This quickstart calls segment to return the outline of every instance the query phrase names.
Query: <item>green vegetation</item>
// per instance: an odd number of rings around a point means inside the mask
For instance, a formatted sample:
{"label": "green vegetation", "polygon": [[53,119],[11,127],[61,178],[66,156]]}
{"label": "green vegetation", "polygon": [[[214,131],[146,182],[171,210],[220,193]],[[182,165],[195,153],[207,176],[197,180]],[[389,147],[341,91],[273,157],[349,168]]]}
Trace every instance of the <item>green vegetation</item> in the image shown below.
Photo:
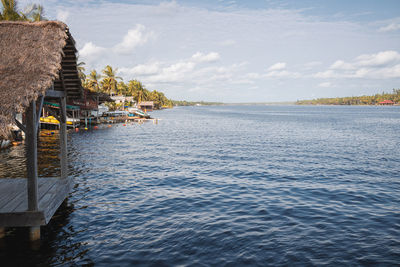
{"label": "green vegetation", "polygon": [[[110,95],[127,96],[132,96],[134,100],[138,103],[145,101],[154,101],[154,109],[169,108],[176,106],[211,105],[218,105],[222,103],[200,101],[200,102],[177,101],[173,101],[167,98],[163,93],[156,90],[151,91],[147,90],[141,82],[137,80],[129,80],[126,84],[122,78],[116,75],[117,70],[108,65],[102,70],[102,74],[97,73],[97,71],[92,69],[88,76],[85,72],[85,62],[79,62],[77,67],[82,84],[84,88],[94,92],[105,93]],[[41,5],[35,4],[28,5],[24,8],[24,12],[20,11],[16,0],[1,0],[0,13],[0,20],[17,21],[38,21],[47,20],[44,16],[44,9]],[[114,103],[110,104],[112,109],[120,108]]]}
{"label": "green vegetation", "polygon": [[35,4],[29,5],[24,8],[24,12],[19,11],[17,3],[17,1],[13,0],[1,0],[2,8],[0,11],[0,21],[2,20],[13,21],[39,21],[46,20],[43,15],[44,15],[44,10],[42,6],[40,5]]}
{"label": "green vegetation", "polygon": [[397,104],[400,103],[400,89],[393,89],[393,93],[387,93],[383,92],[382,94],[376,94],[372,96],[363,96],[351,97],[325,98],[321,98],[310,100],[300,100],[295,103],[298,105],[376,105],[385,100],[389,100]]}
{"label": "green vegetation", "polygon": [[[173,107],[173,102],[166,97],[163,93],[156,90],[151,91],[147,90],[141,82],[137,80],[129,80],[126,84],[121,77],[116,75],[117,70],[108,65],[102,70],[102,74],[97,73],[97,71],[92,69],[88,76],[85,73],[84,63],[80,62],[78,65],[79,77],[81,78],[83,87],[93,92],[105,93],[109,95],[130,96],[138,103],[146,101],[154,101],[154,109],[169,108]],[[112,105],[112,108],[119,108]]]}
{"label": "green vegetation", "polygon": [[175,106],[189,106],[202,105],[206,106],[207,105],[221,105],[224,103],[216,102],[203,102],[205,101],[192,102],[184,100],[182,101],[172,100],[172,104]]}

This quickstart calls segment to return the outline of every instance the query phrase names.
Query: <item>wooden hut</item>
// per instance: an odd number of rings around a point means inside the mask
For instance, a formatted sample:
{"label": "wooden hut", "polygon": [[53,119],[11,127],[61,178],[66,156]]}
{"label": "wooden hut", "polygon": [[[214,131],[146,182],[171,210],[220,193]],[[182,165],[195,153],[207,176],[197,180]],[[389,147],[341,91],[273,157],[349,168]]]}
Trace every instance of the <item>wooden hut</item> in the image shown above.
{"label": "wooden hut", "polygon": [[[38,239],[40,235],[40,225],[46,225],[71,190],[72,182],[68,176],[67,161],[66,102],[82,97],[82,87],[78,75],[75,43],[65,23],[55,21],[31,22],[16,22],[0,21],[0,137],[8,136],[8,126],[13,122],[25,132],[27,178],[16,179],[0,178],[0,237],[4,236],[4,227],[25,226],[31,227],[31,239]],[[60,124],[60,152],[61,178],[38,178],[37,161],[37,137],[39,121],[44,100],[52,102],[58,102],[60,106],[58,117]],[[15,113],[24,113],[24,122],[16,120]]]}
{"label": "wooden hut", "polygon": [[149,112],[153,111],[154,107],[154,102],[152,101],[144,101],[146,102],[141,102],[138,104],[138,108],[139,108],[145,111],[145,112]]}

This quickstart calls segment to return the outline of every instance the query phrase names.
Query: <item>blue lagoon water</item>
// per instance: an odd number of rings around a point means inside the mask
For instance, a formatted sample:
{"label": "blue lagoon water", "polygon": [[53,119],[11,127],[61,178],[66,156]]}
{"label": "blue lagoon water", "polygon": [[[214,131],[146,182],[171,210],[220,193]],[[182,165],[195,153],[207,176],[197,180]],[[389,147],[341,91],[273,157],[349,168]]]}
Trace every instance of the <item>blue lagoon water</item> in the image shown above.
{"label": "blue lagoon water", "polygon": [[[151,115],[160,119],[158,124],[151,123],[119,125],[94,131],[71,133],[69,137],[69,168],[76,184],[67,202],[58,211],[48,226],[42,228],[42,245],[38,251],[30,249],[26,233],[20,229],[11,229],[0,251],[0,258],[9,260],[13,264],[25,265],[166,266],[269,266],[290,265],[307,266],[316,265],[342,266],[373,265],[392,266],[400,263],[400,107],[252,106],[216,106],[212,107],[183,107],[155,112]],[[0,152],[0,175],[17,177],[24,175],[22,147],[17,147],[8,152]],[[41,176],[52,176],[59,172],[56,148],[41,141]]]}

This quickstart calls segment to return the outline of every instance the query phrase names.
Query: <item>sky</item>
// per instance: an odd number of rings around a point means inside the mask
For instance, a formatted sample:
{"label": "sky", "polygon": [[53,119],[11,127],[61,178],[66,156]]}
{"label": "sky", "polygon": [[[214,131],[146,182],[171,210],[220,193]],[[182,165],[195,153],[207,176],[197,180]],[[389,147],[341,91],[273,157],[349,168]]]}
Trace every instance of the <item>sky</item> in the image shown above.
{"label": "sky", "polygon": [[95,68],[99,73],[108,64],[117,69],[124,81],[138,79],[150,90],[162,91],[170,98],[175,100],[231,102],[276,102],[329,97],[368,95],[384,92],[391,92],[393,88],[400,88],[400,1],[396,0],[250,0],[246,1],[218,0],[198,0],[174,1],[138,0],[134,1],[122,0],[81,1],[73,0],[20,0],[20,8],[32,2],[43,4],[46,18],[64,21],[69,27],[79,49],[79,61],[85,61],[87,72]]}

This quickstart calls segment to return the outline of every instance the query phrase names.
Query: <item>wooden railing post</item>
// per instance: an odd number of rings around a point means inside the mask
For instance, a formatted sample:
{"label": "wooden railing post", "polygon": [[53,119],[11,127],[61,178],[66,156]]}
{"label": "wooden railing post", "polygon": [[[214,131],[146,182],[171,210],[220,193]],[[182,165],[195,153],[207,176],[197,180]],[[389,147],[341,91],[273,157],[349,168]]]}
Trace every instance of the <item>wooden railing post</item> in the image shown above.
{"label": "wooden railing post", "polygon": [[26,161],[27,169],[27,176],[28,210],[31,211],[38,211],[38,182],[37,159],[37,122],[36,103],[35,101],[31,101],[30,105],[26,111],[26,153],[27,163]]}
{"label": "wooden railing post", "polygon": [[66,97],[62,97],[61,99],[60,97],[60,152],[61,178],[63,179],[68,177],[67,155],[67,127],[66,120],[67,122],[66,109]]}

